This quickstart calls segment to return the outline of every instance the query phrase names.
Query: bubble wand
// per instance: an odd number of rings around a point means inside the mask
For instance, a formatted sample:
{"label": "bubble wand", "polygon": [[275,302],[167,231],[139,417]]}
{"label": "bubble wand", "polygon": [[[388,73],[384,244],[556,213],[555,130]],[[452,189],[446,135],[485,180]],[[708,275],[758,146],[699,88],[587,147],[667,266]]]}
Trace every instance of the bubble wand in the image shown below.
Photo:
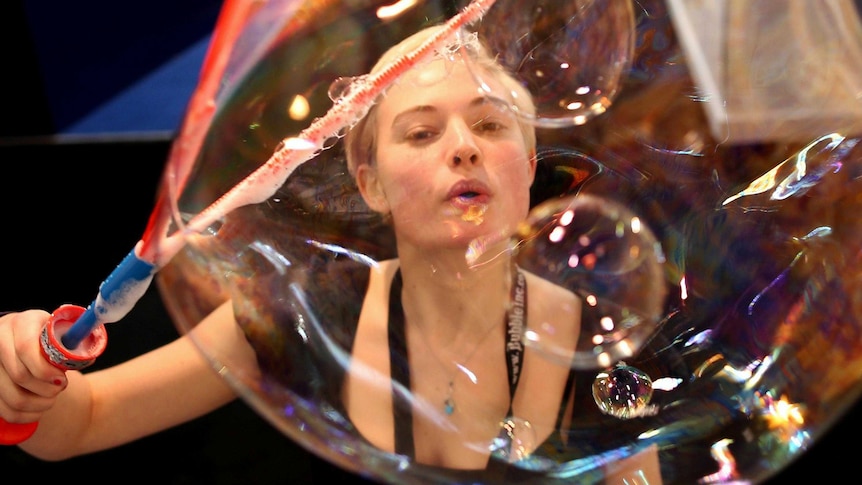
{"label": "bubble wand", "polygon": [[[283,140],[269,159],[261,166],[172,234],[163,236],[156,245],[157,215],[167,208],[163,203],[157,204],[143,237],[102,284],[95,300],[86,309],[73,305],[65,305],[56,310],[43,330],[40,340],[43,355],[50,363],[64,370],[79,369],[91,364],[104,349],[107,337],[103,325],[117,321],[126,316],[147,290],[156,272],[166,264],[185,246],[187,237],[202,231],[236,208],[265,201],[275,193],[298,167],[324,150],[327,141],[338,136],[345,127],[351,127],[365,116],[377,98],[398,78],[440,48],[463,27],[480,20],[496,0],[474,0],[460,12],[448,20],[438,32],[412,51],[396,59],[380,71],[358,78],[350,90],[336,100],[326,114],[296,136]],[[13,424],[0,420],[0,444],[16,444],[28,438],[36,429],[38,423]]]}

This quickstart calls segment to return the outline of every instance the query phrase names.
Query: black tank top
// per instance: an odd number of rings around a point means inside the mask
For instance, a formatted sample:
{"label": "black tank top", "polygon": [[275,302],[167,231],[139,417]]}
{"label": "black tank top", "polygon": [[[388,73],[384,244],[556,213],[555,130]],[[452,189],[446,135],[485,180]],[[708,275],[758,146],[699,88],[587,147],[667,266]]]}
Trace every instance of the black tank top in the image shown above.
{"label": "black tank top", "polygon": [[[352,349],[364,297],[369,289],[370,271],[367,265],[348,258],[337,258],[322,269],[309,271],[308,288],[294,304],[286,305],[281,299],[259,311],[272,312],[266,317],[272,320],[271,330],[262,337],[256,335],[251,323],[240,314],[238,318],[250,334],[249,341],[255,349],[260,367],[270,376],[278,376],[282,385],[309,399],[318,399],[323,395],[345,418],[348,414],[341,398],[347,366],[335,360],[326,365],[310,361],[305,368],[318,369],[316,373],[296,372],[295,363],[283,355],[305,356],[309,359],[335,358],[327,351],[316,350],[326,348],[327,343],[311,338],[298,338],[297,306],[303,314],[315,315],[315,321],[333,324],[327,333],[344,350]],[[453,483],[498,482],[516,483],[544,476],[519,464],[509,464],[500,459],[489,459],[486,469],[472,470],[454,470],[415,462],[415,449],[412,425],[412,408],[408,399],[393,391],[393,408],[395,428],[395,452],[411,459],[410,468],[431,470],[427,473],[453,478]],[[390,365],[394,390],[397,382],[409,390],[410,376],[405,337],[404,318],[400,295],[401,274],[395,276],[390,290],[389,331]],[[271,279],[257,278],[255,287],[268,297],[274,294],[293,295],[291,288],[283,286],[293,281],[274,274]],[[536,450],[551,449],[552,455],[569,448],[568,442],[557,433],[553,433]],[[520,373],[520,356],[508,358],[510,385],[510,407]],[[559,429],[572,394],[575,374],[573,370],[569,375],[557,419]],[[526,325],[527,317],[524,311],[523,322],[517,337]],[[526,285],[524,285],[523,302],[526,309]],[[332,294],[343,295],[337,301],[330,298]],[[255,315],[254,323],[262,317]],[[519,281],[523,275],[518,271]]]}
{"label": "black tank top", "polygon": [[[415,459],[415,443],[413,433],[413,423],[412,404],[396,390],[399,386],[410,390],[410,372],[406,341],[404,312],[401,300],[402,282],[400,270],[394,275],[390,290],[388,326],[390,365],[392,381],[392,394],[394,413],[394,452]],[[512,403],[520,377],[523,354],[523,346],[521,338],[527,322],[527,293],[525,275],[518,269],[513,278],[510,309],[507,313],[505,348],[510,397],[507,416],[512,416]],[[567,382],[564,396],[570,396],[575,374],[571,372]],[[485,472],[491,472],[493,468],[504,464],[499,460],[491,459]],[[557,419],[558,429],[564,415],[565,404],[563,405]],[[498,473],[506,473],[501,468]]]}

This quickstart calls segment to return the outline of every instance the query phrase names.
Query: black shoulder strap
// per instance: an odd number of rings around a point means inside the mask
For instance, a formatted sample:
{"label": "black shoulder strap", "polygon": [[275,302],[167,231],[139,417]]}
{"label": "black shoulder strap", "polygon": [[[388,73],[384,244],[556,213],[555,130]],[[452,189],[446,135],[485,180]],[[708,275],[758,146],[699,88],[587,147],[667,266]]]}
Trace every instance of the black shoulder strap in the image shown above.
{"label": "black shoulder strap", "polygon": [[409,399],[404,399],[396,387],[400,385],[405,389],[410,389],[410,373],[405,331],[405,321],[401,298],[402,282],[400,270],[398,270],[392,280],[389,297],[388,338],[392,387],[392,396],[395,437],[394,453],[414,458],[415,454],[412,423],[412,406]]}

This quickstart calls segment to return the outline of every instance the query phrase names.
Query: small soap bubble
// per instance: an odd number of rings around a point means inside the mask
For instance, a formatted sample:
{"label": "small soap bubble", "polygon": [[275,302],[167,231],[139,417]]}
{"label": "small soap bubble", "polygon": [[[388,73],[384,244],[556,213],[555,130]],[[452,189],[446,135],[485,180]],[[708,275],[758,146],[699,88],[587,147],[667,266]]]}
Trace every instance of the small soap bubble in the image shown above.
{"label": "small soap bubble", "polygon": [[511,463],[519,462],[530,456],[538,444],[535,431],[529,421],[516,417],[510,416],[500,422],[500,432],[496,439],[493,441],[491,450],[493,458],[502,460]]}
{"label": "small soap bubble", "polygon": [[581,194],[547,200],[533,209],[513,240],[518,265],[578,294],[582,298],[583,311],[579,341],[575,349],[558,346],[556,340],[541,335],[555,335],[553,331],[526,331],[525,344],[542,352],[550,358],[570,362],[573,367],[582,369],[605,368],[620,360],[634,355],[656,330],[660,322],[667,292],[663,273],[664,257],[662,249],[653,232],[637,214],[613,200],[594,195]]}
{"label": "small soap bubble", "polygon": [[655,408],[650,405],[653,393],[653,382],[647,374],[639,369],[620,362],[609,370],[601,372],[596,376],[592,386],[592,395],[599,410],[606,414],[624,419],[655,414]]}

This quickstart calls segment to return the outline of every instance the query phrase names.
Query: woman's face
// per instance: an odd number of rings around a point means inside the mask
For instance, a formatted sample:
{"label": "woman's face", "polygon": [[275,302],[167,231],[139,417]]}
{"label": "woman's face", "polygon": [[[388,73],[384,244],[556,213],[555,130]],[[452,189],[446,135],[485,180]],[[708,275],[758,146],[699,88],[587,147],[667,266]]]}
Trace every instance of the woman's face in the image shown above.
{"label": "woman's face", "polygon": [[482,76],[490,87],[492,96],[480,93],[475,79],[463,62],[438,59],[408,73],[392,87],[377,108],[376,147],[376,162],[358,167],[357,180],[372,209],[391,214],[392,222],[399,239],[421,247],[433,248],[442,245],[460,248],[477,238],[510,235],[529,210],[529,189],[535,174],[535,156],[528,151],[516,117],[499,102],[495,103],[493,97],[510,102],[501,85],[490,76]]}

